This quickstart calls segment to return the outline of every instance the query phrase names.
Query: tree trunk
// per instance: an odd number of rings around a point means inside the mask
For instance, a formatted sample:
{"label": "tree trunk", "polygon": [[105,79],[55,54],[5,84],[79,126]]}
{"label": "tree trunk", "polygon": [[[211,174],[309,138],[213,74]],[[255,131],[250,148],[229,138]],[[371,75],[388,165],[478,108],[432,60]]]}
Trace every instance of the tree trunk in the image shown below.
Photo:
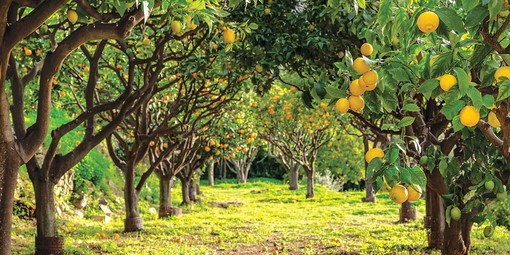
{"label": "tree trunk", "polygon": [[192,179],[188,187],[189,197],[191,202],[196,202],[197,200],[197,190],[195,181]]}
{"label": "tree trunk", "polygon": [[226,165],[227,163],[225,159],[221,159],[220,166],[220,177],[223,181],[224,180],[226,179],[227,171],[227,165]]}
{"label": "tree trunk", "polygon": [[189,191],[190,184],[190,180],[186,180],[186,178],[180,178],[181,182],[182,198],[182,205],[189,204],[191,204],[190,192]]}
{"label": "tree trunk", "polygon": [[443,201],[442,197],[431,189],[427,187],[426,192],[426,221],[424,225],[430,228],[427,230],[428,242],[428,248],[433,249],[442,249],[444,241],[445,235],[445,219]]}
{"label": "tree trunk", "polygon": [[376,203],[377,200],[375,195],[375,191],[371,182],[365,182],[365,191],[366,196],[361,200],[364,202],[371,202]]}
{"label": "tree trunk", "polygon": [[214,186],[214,170],[215,164],[214,160],[210,160],[209,164],[208,175],[208,186]]}
{"label": "tree trunk", "polygon": [[416,220],[416,209],[412,207],[410,202],[407,201],[401,204],[400,213],[400,218],[399,222],[402,223],[408,222],[408,221],[412,220]]}
{"label": "tree trunk", "polygon": [[442,254],[447,255],[465,255],[469,254],[470,248],[470,234],[472,226],[471,219],[468,215],[462,214],[460,221],[451,220],[450,225],[445,227],[444,244]]}
{"label": "tree trunk", "polygon": [[126,232],[132,232],[139,231],[143,229],[143,222],[140,216],[139,211],[139,205],[138,192],[136,191],[134,183],[135,175],[134,167],[129,167],[125,173],[125,181],[124,194],[125,202],[126,216],[124,224],[125,229],[123,230]]}
{"label": "tree trunk", "polygon": [[159,208],[159,218],[164,218],[170,216],[172,211],[171,189],[173,183],[173,179],[168,177],[169,176],[161,176],[159,182],[160,199]]}
{"label": "tree trunk", "polygon": [[299,188],[299,166],[294,166],[289,169],[289,189],[292,190],[298,190]]}
{"label": "tree trunk", "polygon": [[237,168],[238,176],[238,183],[243,184],[245,184],[247,181],[247,175],[248,175],[246,170],[241,167],[238,170]]}
{"label": "tree trunk", "polygon": [[14,141],[3,143],[0,150],[0,224],[0,255],[6,255],[11,254],[11,234],[12,220],[14,197],[14,193],[16,186],[21,159],[16,154]]}
{"label": "tree trunk", "polygon": [[314,196],[314,171],[306,171],[307,177],[307,189],[306,198],[313,198]]}

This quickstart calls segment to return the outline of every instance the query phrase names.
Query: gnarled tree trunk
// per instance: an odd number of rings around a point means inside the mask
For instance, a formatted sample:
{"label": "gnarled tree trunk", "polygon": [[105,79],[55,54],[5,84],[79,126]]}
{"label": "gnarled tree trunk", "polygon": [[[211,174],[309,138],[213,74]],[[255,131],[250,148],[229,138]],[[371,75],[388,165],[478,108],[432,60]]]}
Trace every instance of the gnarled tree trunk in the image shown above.
{"label": "gnarled tree trunk", "polygon": [[9,255],[11,250],[11,231],[14,197],[14,193],[16,186],[21,159],[19,158],[15,149],[15,141],[2,141],[2,145],[0,151],[0,227],[0,255]]}
{"label": "gnarled tree trunk", "polygon": [[299,188],[299,165],[295,164],[289,169],[289,189],[292,190],[298,190]]}

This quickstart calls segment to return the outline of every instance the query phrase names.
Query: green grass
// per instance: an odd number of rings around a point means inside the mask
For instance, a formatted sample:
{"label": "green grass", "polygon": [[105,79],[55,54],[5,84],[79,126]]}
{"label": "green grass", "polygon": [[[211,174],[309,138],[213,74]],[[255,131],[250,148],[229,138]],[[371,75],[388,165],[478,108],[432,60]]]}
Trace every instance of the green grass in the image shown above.
{"label": "green grass", "polygon": [[[426,245],[426,233],[420,220],[405,224],[397,224],[399,206],[389,201],[387,194],[378,194],[378,204],[361,203],[362,192],[336,192],[317,185],[315,199],[305,199],[305,190],[289,191],[286,186],[277,181],[269,179],[254,179],[243,185],[230,181],[221,183],[214,187],[203,186],[202,202],[184,209],[185,214],[181,217],[162,220],[156,219],[156,215],[150,215],[147,209],[151,205],[144,201],[142,206],[145,228],[143,232],[126,234],[122,233],[122,212],[118,212],[112,223],[102,224],[84,219],[63,219],[60,233],[66,237],[66,254],[262,254],[270,254],[276,245],[282,254],[439,254],[439,251],[428,251],[424,249]],[[497,228],[495,235],[490,239],[483,238],[483,226],[474,226],[472,234],[473,241],[472,254],[510,254],[510,233],[502,228]],[[33,254],[34,224],[16,220],[13,232],[14,254]],[[209,206],[213,202],[238,202],[243,204],[225,209]],[[424,202],[417,206],[419,220],[424,216]],[[175,202],[180,202],[177,192],[173,197]],[[101,238],[100,233],[104,233],[107,237]]]}

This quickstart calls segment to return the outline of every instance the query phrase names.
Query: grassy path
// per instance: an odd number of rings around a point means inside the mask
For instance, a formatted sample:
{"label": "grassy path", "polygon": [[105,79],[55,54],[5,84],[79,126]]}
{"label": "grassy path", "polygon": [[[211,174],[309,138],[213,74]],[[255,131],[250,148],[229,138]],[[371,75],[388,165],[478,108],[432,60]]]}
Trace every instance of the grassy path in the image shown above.
{"label": "grassy path", "polygon": [[[185,214],[181,217],[163,220],[156,219],[156,215],[149,213],[147,205],[142,206],[145,228],[144,232],[127,234],[122,233],[122,212],[118,212],[111,223],[103,224],[84,219],[66,219],[60,231],[66,238],[66,251],[70,254],[264,254],[272,254],[276,246],[280,254],[438,254],[438,252],[424,250],[426,243],[426,233],[422,226],[421,220],[424,214],[424,200],[418,206],[418,216],[420,220],[405,224],[396,224],[399,206],[392,203],[385,193],[378,195],[378,204],[361,203],[362,192],[335,192],[321,186],[317,187],[315,200],[305,200],[305,191],[289,191],[286,186],[273,180],[255,179],[244,185],[225,183],[212,187],[203,187],[202,203],[184,209]],[[473,230],[473,254],[510,254],[510,232],[502,228],[497,228],[495,235],[490,239],[483,238],[483,227],[475,226]],[[17,220],[13,229],[14,254],[33,254],[34,224]],[[226,208],[211,206],[211,202],[235,204]],[[177,201],[180,195],[175,193],[174,197]]]}

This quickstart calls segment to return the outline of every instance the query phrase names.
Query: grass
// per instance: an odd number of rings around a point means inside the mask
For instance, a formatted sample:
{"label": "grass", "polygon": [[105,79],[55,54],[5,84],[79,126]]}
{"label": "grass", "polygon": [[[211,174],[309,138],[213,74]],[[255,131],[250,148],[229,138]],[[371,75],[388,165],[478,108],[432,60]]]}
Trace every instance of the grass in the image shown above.
{"label": "grass", "polygon": [[[157,205],[143,201],[142,208],[145,228],[143,232],[123,234],[122,212],[118,211],[111,223],[103,224],[84,219],[71,218],[62,220],[60,232],[66,239],[66,254],[261,254],[271,254],[276,246],[281,254],[439,254],[439,251],[426,251],[426,233],[420,220],[404,224],[397,224],[399,206],[392,203],[384,193],[378,195],[378,203],[361,203],[362,192],[336,192],[317,185],[315,199],[305,199],[305,191],[303,187],[298,191],[289,191],[286,186],[277,181],[269,179],[254,179],[241,186],[231,181],[221,183],[213,187],[202,186],[202,202],[184,209],[185,216],[161,220],[149,212],[148,207]],[[472,233],[472,254],[510,254],[510,233],[502,228],[497,228],[495,235],[489,239],[483,238],[483,226],[475,226]],[[13,231],[13,254],[33,254],[34,223],[16,220]],[[210,202],[239,202],[238,206],[231,206],[226,209],[210,206]],[[424,216],[424,201],[417,206],[419,220]],[[177,187],[173,197],[176,202],[180,201]]]}

